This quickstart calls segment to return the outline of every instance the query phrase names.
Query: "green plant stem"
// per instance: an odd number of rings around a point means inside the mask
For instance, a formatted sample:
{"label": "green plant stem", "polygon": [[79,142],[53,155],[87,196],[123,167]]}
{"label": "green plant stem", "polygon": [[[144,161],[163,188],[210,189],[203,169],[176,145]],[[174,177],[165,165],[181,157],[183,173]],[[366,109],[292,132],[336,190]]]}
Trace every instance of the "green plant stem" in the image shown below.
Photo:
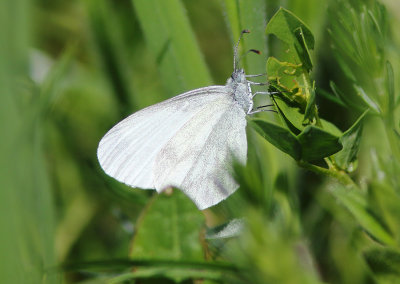
{"label": "green plant stem", "polygon": [[315,107],[315,111],[316,125],[321,128],[323,129],[323,127],[320,119],[318,113],[318,109],[316,105]]}
{"label": "green plant stem", "polygon": [[332,168],[333,169],[328,169],[311,164],[307,162],[302,161],[298,161],[298,165],[313,172],[334,178],[340,182],[347,187],[352,187],[350,188],[358,189],[358,187],[355,183],[348,175],[346,172],[342,171]]}
{"label": "green plant stem", "polygon": [[[311,79],[309,74],[305,69],[303,73],[302,72],[303,80],[305,85],[306,97],[307,101],[310,100],[311,94],[313,88],[311,85]],[[314,107],[314,115],[316,122],[316,126],[317,126],[323,129],[321,121],[318,114],[318,109],[316,105]]]}
{"label": "green plant stem", "polygon": [[393,155],[398,162],[400,162],[400,141],[399,137],[395,133],[393,125],[390,123],[385,123],[385,130],[390,147]]}
{"label": "green plant stem", "polygon": [[[358,189],[358,187],[355,183],[349,176],[346,172],[340,170],[335,167],[330,159],[326,158],[325,160],[329,167],[328,169],[324,168],[311,164],[307,162],[301,161],[298,162],[299,166],[305,168],[318,174],[322,174],[326,176],[332,177],[336,179],[347,187],[350,187]],[[303,73],[303,79],[305,83],[306,87],[306,93],[308,100],[310,96],[311,85],[310,87],[310,78],[308,73]],[[317,126],[322,127],[322,125],[318,115],[318,111],[315,105],[315,117]]]}
{"label": "green plant stem", "polygon": [[306,98],[307,100],[309,99],[311,95],[310,90],[311,89],[310,84],[311,80],[309,75],[307,71],[304,69],[302,70],[304,70],[302,74],[304,83],[305,83]]}

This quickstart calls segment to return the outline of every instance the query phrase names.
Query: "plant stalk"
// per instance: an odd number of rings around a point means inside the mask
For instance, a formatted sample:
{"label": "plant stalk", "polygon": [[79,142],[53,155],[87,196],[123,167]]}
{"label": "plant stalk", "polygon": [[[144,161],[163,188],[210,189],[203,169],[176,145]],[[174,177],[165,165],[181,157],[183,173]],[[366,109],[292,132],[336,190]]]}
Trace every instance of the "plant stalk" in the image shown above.
{"label": "plant stalk", "polygon": [[330,177],[334,178],[347,187],[350,187],[355,189],[359,189],[359,188],[356,183],[352,180],[346,172],[332,168],[328,169],[311,164],[307,162],[302,161],[298,161],[298,165],[315,173],[324,175]]}

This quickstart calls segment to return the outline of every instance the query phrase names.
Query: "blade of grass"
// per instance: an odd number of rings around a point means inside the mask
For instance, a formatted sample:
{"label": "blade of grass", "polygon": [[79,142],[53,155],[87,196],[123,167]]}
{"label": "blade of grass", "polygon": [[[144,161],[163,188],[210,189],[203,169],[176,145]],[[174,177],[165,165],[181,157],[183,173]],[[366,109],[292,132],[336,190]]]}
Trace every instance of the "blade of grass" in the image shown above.
{"label": "blade of grass", "polygon": [[243,1],[244,0],[234,1],[226,0],[222,2],[222,7],[226,16],[227,14],[226,22],[233,36],[232,39],[232,46],[236,43],[242,30],[247,29],[252,33],[245,37],[242,43],[242,52],[245,52],[250,49],[256,49],[261,51],[261,55],[249,54],[243,60],[246,64],[242,63],[246,68],[246,73],[251,74],[260,74],[265,72],[265,64],[267,52],[265,37],[266,17],[266,12],[265,1],[261,0],[257,0]]}
{"label": "blade of grass", "polygon": [[0,6],[0,65],[0,129],[3,134],[0,144],[0,206],[2,210],[0,217],[0,226],[1,230],[0,239],[1,262],[0,275],[1,282],[8,283],[56,283],[58,278],[53,275],[45,275],[44,269],[55,263],[53,243],[54,217],[49,181],[46,170],[42,145],[42,124],[36,123],[32,131],[24,132],[23,127],[31,122],[31,116],[27,115],[32,106],[24,103],[18,104],[23,92],[21,87],[18,83],[24,82],[28,76],[28,63],[29,35],[31,22],[29,1],[19,0],[15,1],[1,1]]}
{"label": "blade of grass", "polygon": [[120,24],[117,20],[117,15],[107,1],[99,0],[101,1],[90,1],[86,2],[89,13],[94,40],[95,47],[104,70],[105,77],[109,79],[123,116],[132,112],[131,106],[137,105],[136,101],[134,101],[131,71],[126,61],[127,55],[126,45],[123,43]]}
{"label": "blade of grass", "polygon": [[148,46],[156,60],[159,68],[161,79],[165,88],[170,96],[199,87],[210,85],[212,80],[191,27],[183,6],[179,0],[164,1],[148,0],[133,0],[133,4]]}

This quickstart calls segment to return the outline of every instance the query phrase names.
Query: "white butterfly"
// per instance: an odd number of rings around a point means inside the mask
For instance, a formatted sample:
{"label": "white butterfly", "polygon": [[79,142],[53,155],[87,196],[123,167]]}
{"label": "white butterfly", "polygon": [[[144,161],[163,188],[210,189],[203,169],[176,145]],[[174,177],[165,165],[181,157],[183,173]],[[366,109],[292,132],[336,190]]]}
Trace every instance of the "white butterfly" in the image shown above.
{"label": "white butterfly", "polygon": [[[258,111],[253,111],[253,95],[263,92],[252,93],[250,84],[258,84],[247,80],[243,69],[236,69],[237,45],[235,47],[234,71],[225,86],[212,86],[196,89],[143,109],[131,115],[113,127],[100,141],[97,154],[101,166],[108,175],[130,186],[146,189],[155,189],[160,192],[170,187],[175,187],[181,190],[196,204],[199,209],[204,209],[214,205],[225,199],[237,189],[238,185],[230,174],[231,170],[230,166],[234,159],[245,165],[247,156],[246,121],[246,115]],[[241,35],[249,31],[245,30]]]}

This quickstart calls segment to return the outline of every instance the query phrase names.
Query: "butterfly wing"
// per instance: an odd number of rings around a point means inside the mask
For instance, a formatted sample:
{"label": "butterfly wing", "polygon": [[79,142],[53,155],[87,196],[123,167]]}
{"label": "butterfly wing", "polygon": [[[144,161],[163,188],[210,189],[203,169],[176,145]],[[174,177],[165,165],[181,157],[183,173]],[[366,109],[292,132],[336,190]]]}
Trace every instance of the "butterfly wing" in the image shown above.
{"label": "butterfly wing", "polygon": [[232,164],[233,155],[240,163],[245,163],[247,154],[246,123],[245,112],[229,94],[217,100],[207,104],[194,116],[163,146],[156,158],[154,166],[154,180],[157,191],[161,191],[168,187],[177,187],[193,200],[199,209],[204,209],[216,204],[226,198],[236,190],[238,186],[231,175],[231,170],[228,166]]}
{"label": "butterfly wing", "polygon": [[103,137],[98,146],[97,155],[101,166],[107,174],[124,183],[133,187],[138,187],[146,189],[155,189],[153,170],[154,162],[157,155],[173,136],[205,106],[222,97],[226,97],[226,88],[223,86],[212,86],[210,87],[196,89],[143,109],[131,115],[116,125]]}

